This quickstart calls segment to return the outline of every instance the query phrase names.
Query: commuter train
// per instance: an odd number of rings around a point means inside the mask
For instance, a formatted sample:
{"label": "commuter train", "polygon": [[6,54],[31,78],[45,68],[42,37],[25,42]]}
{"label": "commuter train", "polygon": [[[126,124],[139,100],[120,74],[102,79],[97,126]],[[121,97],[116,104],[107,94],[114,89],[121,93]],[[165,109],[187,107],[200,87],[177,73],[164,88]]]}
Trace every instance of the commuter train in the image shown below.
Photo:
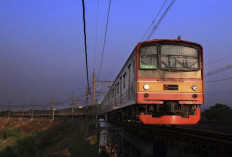
{"label": "commuter train", "polygon": [[203,64],[203,49],[201,45],[193,42],[176,39],[164,39],[160,40],[151,40],[138,43],[116,78],[108,92],[100,105],[100,112],[108,117],[108,119],[114,119],[122,121],[139,121],[145,124],[168,124],[172,125],[183,124],[196,124],[200,119],[200,105],[204,104],[204,87]]}

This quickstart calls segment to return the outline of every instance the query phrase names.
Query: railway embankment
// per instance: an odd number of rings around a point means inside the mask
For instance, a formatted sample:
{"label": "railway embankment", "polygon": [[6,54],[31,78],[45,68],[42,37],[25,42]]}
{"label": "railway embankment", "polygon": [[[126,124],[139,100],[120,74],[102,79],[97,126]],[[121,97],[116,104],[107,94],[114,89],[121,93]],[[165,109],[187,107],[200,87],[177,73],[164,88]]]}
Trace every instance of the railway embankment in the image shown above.
{"label": "railway embankment", "polygon": [[229,134],[232,134],[232,121],[227,121],[211,120],[200,120],[198,124],[194,125],[190,125],[178,126],[180,127],[192,129],[203,130],[213,132]]}
{"label": "railway embankment", "polygon": [[[86,142],[86,135],[89,125],[88,123],[83,120],[55,120],[53,121],[49,119],[30,119],[14,118],[8,119],[4,118],[0,118],[0,157],[7,157],[11,156],[18,157],[36,156],[34,157],[47,156],[52,157],[63,156],[61,157],[77,156],[81,157],[87,156],[94,157],[98,155],[98,147],[96,142]],[[92,134],[87,135],[93,135]]]}

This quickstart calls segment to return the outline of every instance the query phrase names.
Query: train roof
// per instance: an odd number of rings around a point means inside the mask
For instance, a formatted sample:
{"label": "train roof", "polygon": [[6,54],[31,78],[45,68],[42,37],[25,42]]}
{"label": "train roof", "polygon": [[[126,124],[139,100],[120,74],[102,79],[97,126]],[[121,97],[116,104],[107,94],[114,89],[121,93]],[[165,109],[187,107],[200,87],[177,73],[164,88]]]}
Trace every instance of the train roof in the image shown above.
{"label": "train roof", "polygon": [[201,47],[202,47],[201,44],[194,42],[185,40],[175,39],[154,39],[150,40],[144,41],[139,42],[136,46],[138,46],[145,43],[159,42],[163,43],[161,42],[172,42],[187,43],[197,45]]}

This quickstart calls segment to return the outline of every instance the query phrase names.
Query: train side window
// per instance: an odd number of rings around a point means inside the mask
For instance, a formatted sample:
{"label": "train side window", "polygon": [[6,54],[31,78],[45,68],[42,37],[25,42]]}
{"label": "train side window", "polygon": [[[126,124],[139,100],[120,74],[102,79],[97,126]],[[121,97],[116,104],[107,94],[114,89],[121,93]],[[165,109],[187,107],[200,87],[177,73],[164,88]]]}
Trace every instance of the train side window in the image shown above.
{"label": "train side window", "polygon": [[116,93],[117,87],[116,89],[116,85],[115,83],[114,93],[114,97],[113,104],[116,105]]}
{"label": "train side window", "polygon": [[117,94],[119,94],[119,81],[117,84]]}
{"label": "train side window", "polygon": [[128,86],[127,84],[128,88],[128,97],[126,98],[130,99],[131,86],[130,88],[131,84],[131,64],[129,64],[128,69]]}
{"label": "train side window", "polygon": [[128,67],[128,83],[130,83],[131,71],[131,64],[129,64]]}
{"label": "train side window", "polygon": [[111,95],[112,99],[111,100],[112,103],[114,99],[114,88],[113,88],[110,95]]}
{"label": "train side window", "polygon": [[122,77],[120,77],[120,86],[119,93],[122,93]]}
{"label": "train side window", "polygon": [[134,75],[133,76],[134,80],[133,81],[137,80],[136,79],[135,74],[136,76],[136,62],[134,57],[133,62],[133,73]]}
{"label": "train side window", "polygon": [[125,86],[126,82],[126,73],[124,73],[123,78],[123,89],[125,89],[126,85]]}
{"label": "train side window", "polygon": [[109,96],[109,105],[111,101],[111,92],[113,91],[110,91],[109,94],[108,98]]}
{"label": "train side window", "polygon": [[111,96],[110,105],[112,105],[114,104],[114,89],[112,89],[110,96],[111,94],[110,98]]}

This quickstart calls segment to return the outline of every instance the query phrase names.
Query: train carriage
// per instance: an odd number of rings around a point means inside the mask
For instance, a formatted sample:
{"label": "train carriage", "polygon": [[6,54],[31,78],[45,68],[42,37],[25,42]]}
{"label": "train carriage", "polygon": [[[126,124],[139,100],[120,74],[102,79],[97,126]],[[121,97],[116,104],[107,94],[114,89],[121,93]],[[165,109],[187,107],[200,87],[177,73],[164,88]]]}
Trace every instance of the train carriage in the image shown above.
{"label": "train carriage", "polygon": [[101,103],[101,114],[108,114],[108,118],[112,118],[120,120],[131,120],[137,119],[141,121],[145,124],[196,124],[200,119],[200,105],[204,104],[203,65],[203,50],[201,45],[193,42],[178,40],[172,40],[168,39],[166,40],[152,40],[138,43],[113,83],[109,91]]}

